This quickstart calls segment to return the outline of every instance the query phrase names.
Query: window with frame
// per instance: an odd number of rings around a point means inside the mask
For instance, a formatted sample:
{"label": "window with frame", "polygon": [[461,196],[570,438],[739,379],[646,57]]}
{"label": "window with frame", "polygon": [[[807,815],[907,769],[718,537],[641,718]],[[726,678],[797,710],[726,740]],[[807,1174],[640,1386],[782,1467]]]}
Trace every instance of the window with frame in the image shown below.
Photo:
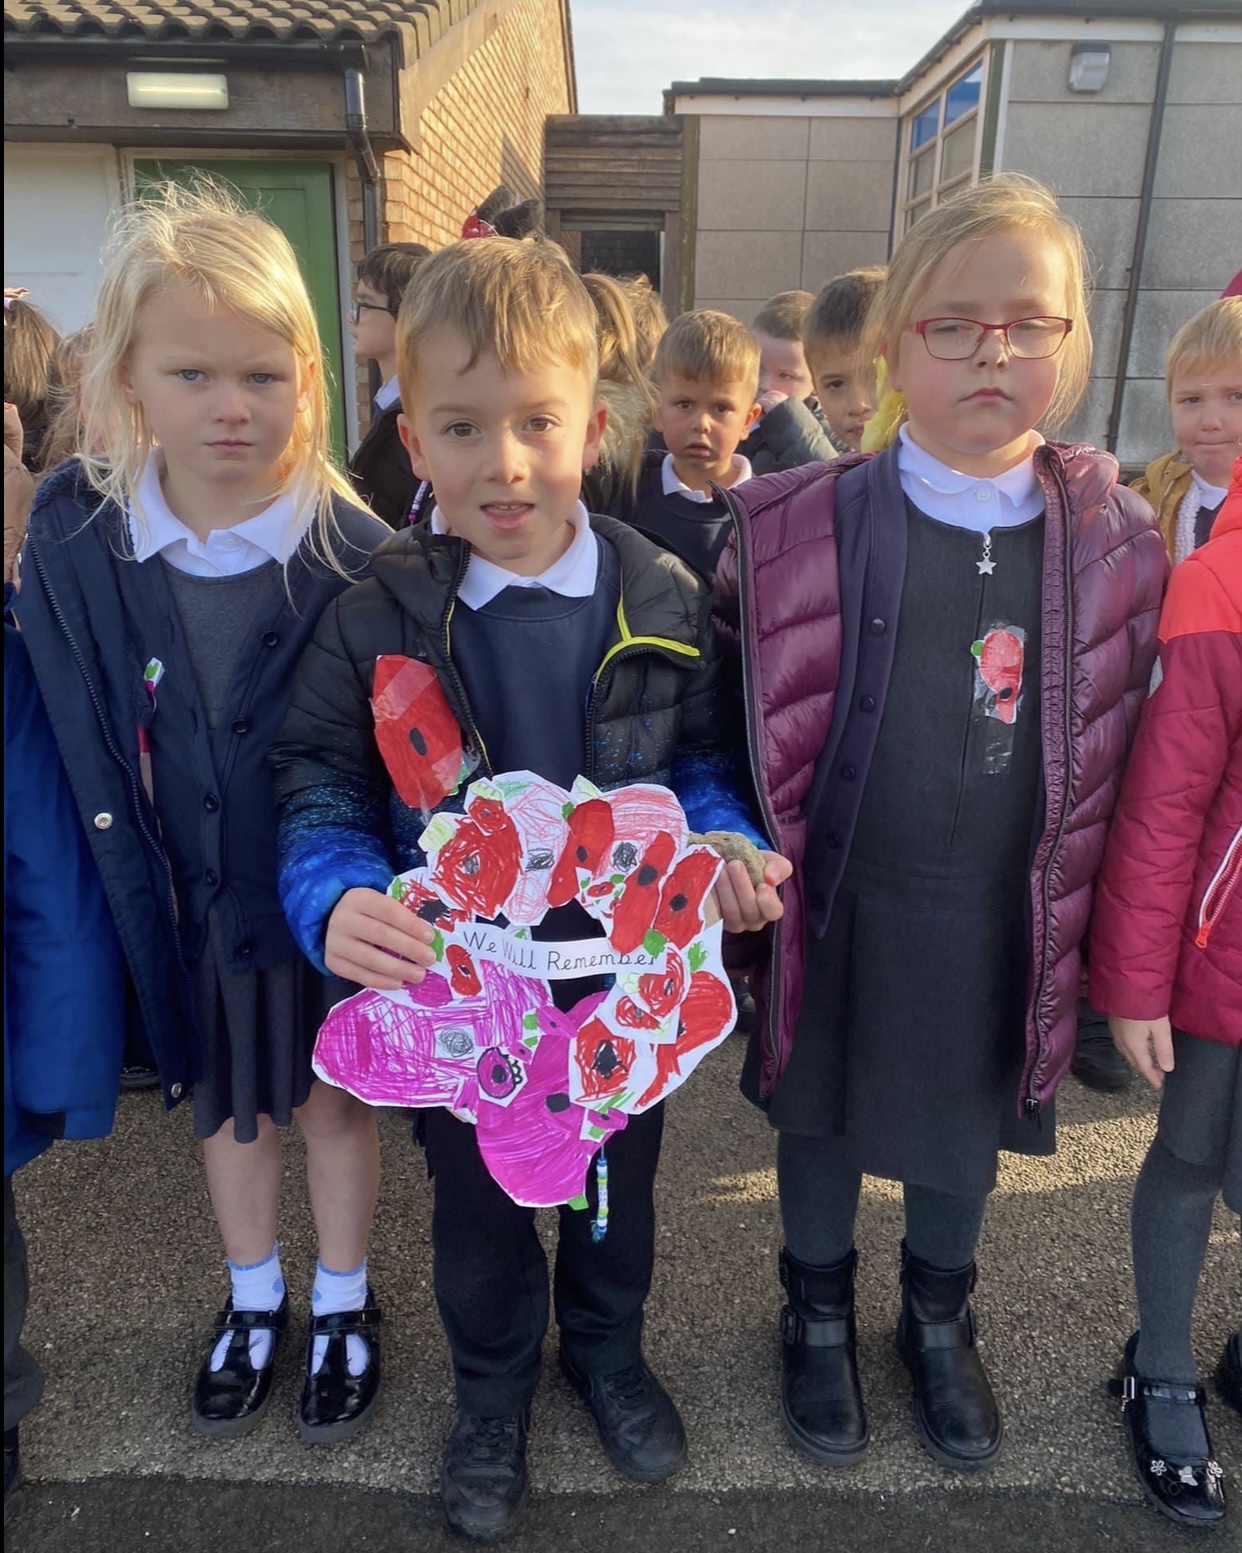
{"label": "window with frame", "polygon": [[978,164],[985,64],[982,56],[908,120],[904,181],[904,232],[923,214],[951,194],[975,180]]}

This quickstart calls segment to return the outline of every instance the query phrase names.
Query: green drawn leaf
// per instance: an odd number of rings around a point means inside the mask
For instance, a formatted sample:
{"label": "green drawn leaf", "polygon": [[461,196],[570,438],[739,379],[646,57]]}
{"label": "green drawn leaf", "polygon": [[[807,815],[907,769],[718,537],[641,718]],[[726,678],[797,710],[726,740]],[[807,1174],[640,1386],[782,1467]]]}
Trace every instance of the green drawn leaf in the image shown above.
{"label": "green drawn leaf", "polygon": [[660,955],[667,945],[667,939],[653,928],[645,934],[643,941],[643,947],[646,953],[654,958]]}

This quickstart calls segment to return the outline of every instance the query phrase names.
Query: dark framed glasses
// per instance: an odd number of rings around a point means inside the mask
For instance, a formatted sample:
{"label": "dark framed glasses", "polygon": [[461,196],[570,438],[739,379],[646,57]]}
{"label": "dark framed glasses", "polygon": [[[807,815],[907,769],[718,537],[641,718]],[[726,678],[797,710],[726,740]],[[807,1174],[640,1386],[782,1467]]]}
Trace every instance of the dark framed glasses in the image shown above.
{"label": "dark framed glasses", "polygon": [[920,335],[929,354],[939,360],[963,360],[972,358],[988,334],[995,332],[1003,336],[1008,354],[1021,359],[1041,359],[1056,356],[1074,325],[1070,318],[1041,315],[1014,320],[1001,324],[990,324],[968,318],[942,317],[921,320],[909,326],[908,331]]}
{"label": "dark framed glasses", "polygon": [[360,321],[361,315],[364,311],[378,311],[388,313],[395,318],[397,312],[389,306],[354,300],[351,304],[349,310],[349,318],[355,325]]}

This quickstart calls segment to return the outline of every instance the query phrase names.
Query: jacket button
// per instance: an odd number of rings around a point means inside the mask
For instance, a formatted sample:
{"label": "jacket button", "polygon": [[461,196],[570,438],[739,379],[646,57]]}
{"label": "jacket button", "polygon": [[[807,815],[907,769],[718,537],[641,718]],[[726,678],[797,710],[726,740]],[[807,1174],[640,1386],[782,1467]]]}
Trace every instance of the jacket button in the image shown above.
{"label": "jacket button", "polygon": [[105,811],[95,815],[93,821],[94,827],[100,831],[104,831],[110,829],[113,823],[113,817],[111,813]]}
{"label": "jacket button", "polygon": [[181,1098],[183,1091],[183,1085],[179,1082],[175,1082],[170,1086],[169,1093],[171,1099],[176,1101]]}
{"label": "jacket button", "polygon": [[254,949],[253,941],[249,940],[244,940],[235,945],[235,952],[238,957],[244,959],[252,956]]}
{"label": "jacket button", "polygon": [[220,808],[220,800],[214,793],[209,793],[204,796],[203,802],[203,806],[206,811],[210,813],[216,813]]}
{"label": "jacket button", "polygon": [[250,731],[251,725],[249,721],[245,719],[237,719],[231,723],[231,731],[236,735],[242,735]]}
{"label": "jacket button", "polygon": [[219,884],[219,875],[215,870],[208,868],[203,875],[205,883],[209,886],[214,887]]}
{"label": "jacket button", "polygon": [[855,766],[847,763],[841,767],[841,777],[846,781],[853,781],[857,776],[857,770]]}
{"label": "jacket button", "polygon": [[870,630],[873,635],[883,635],[887,629],[887,625],[885,620],[879,617],[875,617],[870,622]]}
{"label": "jacket button", "polygon": [[279,634],[273,631],[270,631],[263,634],[261,639],[264,646],[270,649],[276,647],[279,642]]}
{"label": "jacket button", "polygon": [[875,698],[869,695],[865,695],[860,698],[858,705],[861,711],[865,713],[870,713],[874,711],[876,707],[876,703]]}

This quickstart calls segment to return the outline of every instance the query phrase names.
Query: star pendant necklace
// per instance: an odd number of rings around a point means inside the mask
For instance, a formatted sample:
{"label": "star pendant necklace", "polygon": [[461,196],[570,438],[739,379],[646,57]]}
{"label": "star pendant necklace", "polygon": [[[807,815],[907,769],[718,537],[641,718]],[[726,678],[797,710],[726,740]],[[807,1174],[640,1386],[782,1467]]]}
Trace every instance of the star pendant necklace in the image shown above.
{"label": "star pendant necklace", "polygon": [[992,556],[992,536],[990,532],[983,534],[983,544],[982,557],[975,563],[979,574],[989,576],[994,573],[996,564]]}

